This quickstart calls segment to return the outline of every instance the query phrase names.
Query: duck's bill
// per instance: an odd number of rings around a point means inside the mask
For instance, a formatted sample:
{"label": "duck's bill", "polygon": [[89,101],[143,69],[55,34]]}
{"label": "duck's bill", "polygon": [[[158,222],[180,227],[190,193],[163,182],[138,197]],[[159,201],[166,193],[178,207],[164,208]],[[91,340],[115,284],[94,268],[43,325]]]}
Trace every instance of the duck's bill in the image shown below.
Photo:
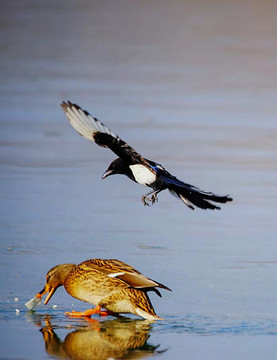
{"label": "duck's bill", "polygon": [[44,302],[45,306],[47,304],[55,292],[56,290],[56,288],[51,288],[51,289],[48,294]]}
{"label": "duck's bill", "polygon": [[44,294],[48,293],[48,294],[44,302],[45,306],[47,304],[55,292],[56,290],[57,289],[53,287],[49,288],[48,286],[45,286],[36,296],[36,298],[40,298],[41,300],[41,298]]}

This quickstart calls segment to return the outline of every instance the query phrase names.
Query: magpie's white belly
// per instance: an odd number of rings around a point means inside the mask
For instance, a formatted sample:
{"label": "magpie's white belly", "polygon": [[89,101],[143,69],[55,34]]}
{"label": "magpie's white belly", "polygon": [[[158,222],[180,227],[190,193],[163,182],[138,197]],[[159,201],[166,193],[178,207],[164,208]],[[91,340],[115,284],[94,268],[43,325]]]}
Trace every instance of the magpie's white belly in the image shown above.
{"label": "magpie's white belly", "polygon": [[142,185],[146,186],[152,184],[156,179],[156,175],[146,167],[145,166],[140,164],[135,164],[137,165],[131,165],[129,166],[131,170],[136,181],[137,182]]}

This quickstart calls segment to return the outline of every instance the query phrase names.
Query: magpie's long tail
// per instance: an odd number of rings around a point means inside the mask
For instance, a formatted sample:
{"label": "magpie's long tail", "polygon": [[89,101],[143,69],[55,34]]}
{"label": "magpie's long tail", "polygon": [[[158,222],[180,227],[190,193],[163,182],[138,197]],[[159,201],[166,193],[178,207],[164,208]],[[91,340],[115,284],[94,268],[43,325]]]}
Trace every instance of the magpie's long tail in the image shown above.
{"label": "magpie's long tail", "polygon": [[186,186],[174,186],[169,190],[175,195],[181,199],[190,209],[194,210],[194,205],[199,208],[204,209],[209,209],[213,210],[216,209],[220,210],[220,207],[213,204],[210,201],[217,203],[225,203],[233,200],[229,195],[223,196],[217,195],[211,192],[207,192],[203,191],[198,188],[188,184],[183,184]]}

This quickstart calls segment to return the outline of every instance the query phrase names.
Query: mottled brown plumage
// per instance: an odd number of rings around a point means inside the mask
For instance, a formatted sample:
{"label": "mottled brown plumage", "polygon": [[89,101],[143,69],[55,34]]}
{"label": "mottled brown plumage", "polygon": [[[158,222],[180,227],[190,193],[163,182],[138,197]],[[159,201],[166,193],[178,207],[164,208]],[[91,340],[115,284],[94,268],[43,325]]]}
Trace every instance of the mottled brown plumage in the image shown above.
{"label": "mottled brown plumage", "polygon": [[[107,314],[107,312],[117,314],[124,313],[132,313],[147,319],[160,319],[155,313],[154,309],[147,294],[148,291],[154,291],[159,295],[158,287],[170,290],[169,288],[157,282],[146,277],[131,266],[121,261],[114,259],[93,259],[82,262],[78,265],[72,264],[61,264],[54,267],[47,273],[45,286],[41,292],[36,295],[40,297],[46,293],[48,293],[45,303],[46,305],[54,293],[59,286],[64,286],[67,292],[72,296],[78,299],[96,305],[95,309],[88,310],[84,312],[72,312],[66,314],[72,316],[89,316],[94,313]],[[106,312],[100,311],[103,307]]]}

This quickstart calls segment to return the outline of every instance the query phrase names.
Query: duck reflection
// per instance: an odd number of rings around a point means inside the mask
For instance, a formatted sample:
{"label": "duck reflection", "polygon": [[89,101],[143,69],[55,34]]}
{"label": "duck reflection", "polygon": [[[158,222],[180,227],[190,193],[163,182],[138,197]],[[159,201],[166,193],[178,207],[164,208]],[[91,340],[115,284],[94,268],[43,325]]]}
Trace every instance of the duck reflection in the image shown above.
{"label": "duck reflection", "polygon": [[167,350],[158,350],[159,345],[155,346],[147,343],[151,329],[151,322],[144,320],[136,320],[121,318],[112,320],[100,321],[93,319],[86,320],[78,329],[67,334],[63,342],[53,330],[58,326],[52,326],[51,322],[51,318],[49,315],[42,318],[33,319],[37,326],[42,324],[43,319],[46,325],[40,329],[44,339],[46,352],[51,356],[66,359],[83,360],[90,359],[101,360],[113,358],[116,359],[140,359],[153,356]]}

